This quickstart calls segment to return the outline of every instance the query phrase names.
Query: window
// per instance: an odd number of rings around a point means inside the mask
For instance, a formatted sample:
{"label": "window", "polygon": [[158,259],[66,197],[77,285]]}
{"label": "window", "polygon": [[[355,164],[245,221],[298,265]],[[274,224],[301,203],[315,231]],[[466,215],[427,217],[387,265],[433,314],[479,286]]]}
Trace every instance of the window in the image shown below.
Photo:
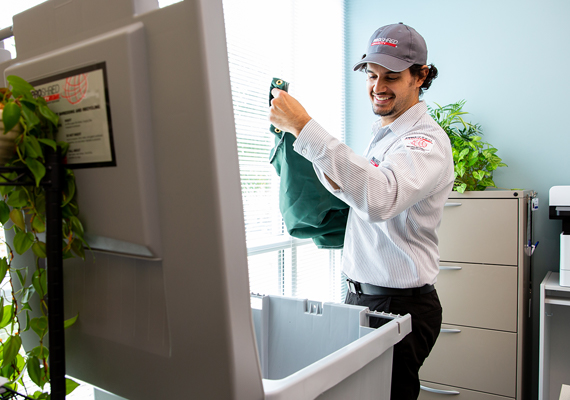
{"label": "window", "polygon": [[269,87],[274,76],[290,82],[289,92],[299,100],[314,118],[331,133],[342,140],[344,136],[344,6],[342,0],[223,0],[231,81],[237,136],[249,265],[250,288],[253,293],[285,295],[323,301],[342,302],[345,292],[340,272],[341,251],[318,250],[311,240],[301,240],[290,237],[287,233],[278,208],[279,195],[278,191],[279,179],[269,160],[269,153],[274,144],[274,136],[269,132],[268,111]]}

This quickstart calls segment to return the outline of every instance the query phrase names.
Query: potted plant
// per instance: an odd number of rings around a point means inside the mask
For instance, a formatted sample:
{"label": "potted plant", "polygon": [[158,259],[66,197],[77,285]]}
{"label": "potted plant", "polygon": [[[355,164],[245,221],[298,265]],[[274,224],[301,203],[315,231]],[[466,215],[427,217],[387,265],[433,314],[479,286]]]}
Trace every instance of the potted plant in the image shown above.
{"label": "potted plant", "polygon": [[437,107],[428,107],[429,112],[434,119],[447,133],[451,142],[454,163],[455,179],[453,190],[462,193],[466,191],[480,191],[490,187],[496,187],[493,178],[493,172],[499,167],[506,167],[501,158],[496,155],[497,149],[486,142],[482,141],[480,125],[465,121],[462,116],[468,113],[462,110],[466,100],[462,100],[445,106],[435,103]]}
{"label": "potted plant", "polygon": [[[5,168],[0,176],[0,224],[12,223],[5,229],[13,231],[12,246],[8,245],[8,257],[0,258],[0,279],[4,279],[0,300],[0,375],[10,380],[8,388],[16,391],[22,384],[29,397],[37,399],[49,399],[49,392],[45,391],[49,378],[49,351],[45,343],[48,330],[47,307],[47,274],[38,261],[46,257],[46,245],[41,235],[46,229],[46,191],[41,182],[46,173],[45,156],[50,149],[64,156],[69,144],[56,141],[59,117],[50,110],[44,98],[34,96],[34,88],[25,80],[16,76],[7,76],[8,87],[0,89],[0,109],[3,126],[2,136],[11,131],[12,138],[4,141],[4,158],[0,160],[0,166]],[[75,178],[72,170],[66,169],[62,204],[63,258],[78,256],[84,258],[83,226],[77,216],[79,212],[75,194]],[[12,259],[31,250],[36,264],[17,269],[12,267]],[[30,349],[22,349],[22,334],[30,335],[33,331],[36,335],[37,346]],[[25,373],[39,389],[32,393],[24,384]],[[67,379],[66,387],[68,394],[79,385],[75,382]],[[29,184],[19,185],[14,183],[23,176],[28,176]],[[66,327],[75,322],[77,316],[65,322]]]}

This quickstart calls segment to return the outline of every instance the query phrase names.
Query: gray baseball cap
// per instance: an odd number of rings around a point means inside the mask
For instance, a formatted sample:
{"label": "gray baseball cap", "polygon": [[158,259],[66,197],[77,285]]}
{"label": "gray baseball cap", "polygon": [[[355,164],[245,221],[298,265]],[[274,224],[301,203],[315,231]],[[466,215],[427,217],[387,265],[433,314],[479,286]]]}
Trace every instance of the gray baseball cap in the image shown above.
{"label": "gray baseball cap", "polygon": [[427,47],[424,39],[416,30],[402,23],[398,23],[384,26],[375,31],[370,39],[367,53],[363,55],[362,59],[353,67],[353,71],[360,70],[367,63],[372,63],[380,65],[394,72],[400,72],[408,68],[414,64],[427,65]]}

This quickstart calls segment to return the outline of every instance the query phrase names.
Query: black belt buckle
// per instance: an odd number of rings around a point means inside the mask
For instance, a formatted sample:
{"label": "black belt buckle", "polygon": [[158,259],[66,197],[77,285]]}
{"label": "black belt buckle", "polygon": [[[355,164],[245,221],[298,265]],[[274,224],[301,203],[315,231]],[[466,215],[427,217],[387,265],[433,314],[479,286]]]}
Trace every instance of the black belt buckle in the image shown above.
{"label": "black belt buckle", "polygon": [[358,294],[358,295],[362,294],[361,288],[359,282],[352,281],[351,279],[346,279],[348,290],[352,293]]}

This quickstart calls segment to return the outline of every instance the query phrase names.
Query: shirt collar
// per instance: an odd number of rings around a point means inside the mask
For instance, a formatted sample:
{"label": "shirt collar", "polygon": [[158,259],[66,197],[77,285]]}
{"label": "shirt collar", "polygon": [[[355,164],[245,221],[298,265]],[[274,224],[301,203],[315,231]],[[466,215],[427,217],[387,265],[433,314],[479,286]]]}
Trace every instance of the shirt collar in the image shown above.
{"label": "shirt collar", "polygon": [[398,136],[407,132],[408,132],[411,127],[415,125],[420,118],[427,112],[427,107],[426,103],[422,99],[418,103],[411,107],[403,114],[390,124],[392,132],[393,132]]}

